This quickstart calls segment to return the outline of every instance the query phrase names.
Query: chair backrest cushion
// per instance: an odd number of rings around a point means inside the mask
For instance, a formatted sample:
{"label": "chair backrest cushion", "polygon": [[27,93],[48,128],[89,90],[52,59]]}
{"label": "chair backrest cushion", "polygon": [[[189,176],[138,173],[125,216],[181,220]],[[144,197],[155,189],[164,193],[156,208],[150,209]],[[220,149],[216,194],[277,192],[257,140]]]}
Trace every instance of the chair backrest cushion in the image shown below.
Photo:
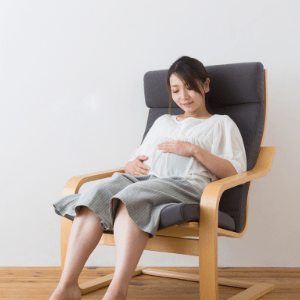
{"label": "chair backrest cushion", "polygon": [[[251,170],[255,165],[259,151],[263,134],[264,126],[265,110],[263,102],[265,93],[264,90],[264,68],[262,64],[258,62],[252,62],[248,63],[240,63],[210,66],[205,66],[210,80],[210,92],[205,96],[212,110],[212,113],[228,115],[237,125],[243,138],[247,159],[247,170]],[[168,70],[147,71],[144,76],[144,89],[146,105],[149,109],[148,119],[142,141],[153,124],[156,119],[162,115],[168,114],[169,102],[166,83],[167,75]],[[248,182],[225,191],[221,198],[219,210],[228,214],[235,220],[235,232],[242,232],[245,214],[250,182]],[[185,112],[172,100],[171,113],[173,115],[183,114]]]}

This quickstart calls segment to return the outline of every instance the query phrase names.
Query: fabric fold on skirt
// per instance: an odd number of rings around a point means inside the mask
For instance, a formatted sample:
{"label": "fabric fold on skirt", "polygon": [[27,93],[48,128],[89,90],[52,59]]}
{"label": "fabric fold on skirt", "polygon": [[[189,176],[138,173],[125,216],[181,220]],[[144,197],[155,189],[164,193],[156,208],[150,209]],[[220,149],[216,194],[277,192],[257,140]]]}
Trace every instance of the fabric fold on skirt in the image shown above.
{"label": "fabric fold on skirt", "polygon": [[175,177],[159,178],[152,174],[149,175],[135,176],[125,173],[116,172],[110,177],[98,180],[96,184],[88,190],[80,194],[73,194],[65,196],[60,199],[53,204],[56,213],[71,220],[73,220],[83,206],[88,206],[101,219],[100,223],[103,229],[108,230],[113,230],[115,216],[119,202],[122,201],[126,207],[130,217],[141,230],[148,233],[150,238],[155,238],[159,223],[161,211],[165,206],[183,203],[192,204],[199,203],[204,190],[192,184],[182,177]]}

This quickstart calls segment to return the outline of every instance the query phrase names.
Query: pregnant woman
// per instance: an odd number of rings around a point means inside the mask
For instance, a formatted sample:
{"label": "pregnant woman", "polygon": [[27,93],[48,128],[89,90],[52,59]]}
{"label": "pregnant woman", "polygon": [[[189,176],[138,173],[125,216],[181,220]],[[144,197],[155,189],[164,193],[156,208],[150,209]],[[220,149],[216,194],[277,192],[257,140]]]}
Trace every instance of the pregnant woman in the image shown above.
{"label": "pregnant woman", "polygon": [[175,101],[178,106],[184,111],[183,115],[164,114],[156,119],[142,143],[133,153],[130,159],[125,166],[125,173],[115,172],[112,177],[100,179],[91,189],[83,193],[64,196],[53,204],[56,213],[73,221],[63,273],[56,289],[51,296],[50,300],[73,300],[81,299],[81,295],[78,285],[78,278],[88,258],[98,244],[105,229],[113,229],[116,249],[116,264],[114,276],[102,300],[124,300],[127,296],[129,284],[135,270],[149,238],[154,238],[158,228],[161,210],[167,206],[182,203],[200,203],[201,196],[206,185],[210,182],[246,171],[246,154],[241,134],[235,122],[227,115],[211,114],[205,95],[210,89],[210,80],[202,63],[196,59],[186,56],[182,56],[172,64],[168,71],[167,82],[167,90],[171,107],[171,101]]}

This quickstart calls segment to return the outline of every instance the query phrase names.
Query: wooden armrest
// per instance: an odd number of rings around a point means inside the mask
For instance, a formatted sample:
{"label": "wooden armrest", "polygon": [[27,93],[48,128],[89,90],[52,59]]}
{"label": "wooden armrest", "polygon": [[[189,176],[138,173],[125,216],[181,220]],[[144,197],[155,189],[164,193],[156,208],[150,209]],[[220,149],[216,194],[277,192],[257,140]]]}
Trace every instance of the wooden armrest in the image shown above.
{"label": "wooden armrest", "polygon": [[110,177],[116,172],[125,173],[124,167],[120,167],[122,168],[111,169],[97,172],[93,173],[86,174],[73,177],[65,184],[63,192],[63,196],[71,194],[77,194],[80,188],[84,183],[97,180],[104,178]]}
{"label": "wooden armrest", "polygon": [[205,188],[202,194],[200,204],[200,215],[199,226],[205,230],[205,227],[209,228],[214,223],[214,228],[218,229],[218,215],[219,203],[222,195],[224,191],[231,188],[236,186],[264,176],[270,171],[276,151],[276,147],[261,147],[259,153],[255,166],[252,170],[224,178],[213,182],[208,184]]}
{"label": "wooden armrest", "polygon": [[221,179],[208,184],[204,190],[201,199],[201,203],[203,200],[203,198],[209,198],[211,203],[211,199],[220,200],[222,193],[226,190],[236,186],[264,176],[268,174],[271,168],[276,151],[276,147],[261,147],[259,153],[255,166],[252,170],[248,171]]}
{"label": "wooden armrest", "polygon": [[[275,154],[276,151],[276,147],[261,147],[260,150],[255,167],[252,170],[228,177],[218,180],[208,184],[205,188],[202,195],[201,200],[200,206],[206,203],[211,206],[213,201],[215,203],[215,207],[218,208],[220,199],[223,192],[228,189],[266,175],[270,171]],[[124,166],[119,168],[106,170],[93,173],[90,173],[73,177],[66,182],[63,192],[63,196],[71,194],[76,194],[84,183],[97,180],[104,178],[110,177],[116,172],[125,173]]]}

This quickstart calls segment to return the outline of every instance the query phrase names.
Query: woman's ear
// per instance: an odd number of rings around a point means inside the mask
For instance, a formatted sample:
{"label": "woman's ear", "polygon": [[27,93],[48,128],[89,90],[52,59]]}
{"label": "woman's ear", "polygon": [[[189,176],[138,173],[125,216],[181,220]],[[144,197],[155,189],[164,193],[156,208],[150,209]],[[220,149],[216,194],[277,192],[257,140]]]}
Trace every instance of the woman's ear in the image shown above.
{"label": "woman's ear", "polygon": [[210,81],[210,80],[211,79],[207,78],[204,84],[204,89],[205,93],[209,92],[210,90],[210,85],[209,87]]}

